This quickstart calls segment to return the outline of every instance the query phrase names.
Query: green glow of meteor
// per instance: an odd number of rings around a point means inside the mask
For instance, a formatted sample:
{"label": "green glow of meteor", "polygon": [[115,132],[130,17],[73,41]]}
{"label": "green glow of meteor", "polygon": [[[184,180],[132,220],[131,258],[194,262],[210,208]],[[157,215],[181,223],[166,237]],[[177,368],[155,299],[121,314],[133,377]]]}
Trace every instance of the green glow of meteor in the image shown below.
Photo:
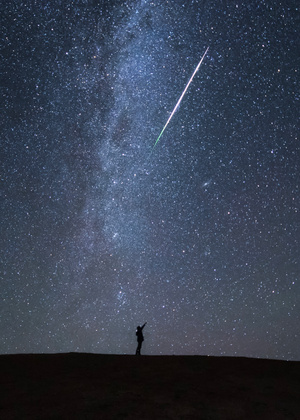
{"label": "green glow of meteor", "polygon": [[209,47],[208,47],[203,55],[194,72],[186,86],[178,101],[168,119],[166,123],[158,137],[154,145],[152,151],[158,142],[164,131],[168,125],[173,116],[180,104],[187,90],[195,75],[199,69],[208,51]]}
{"label": "green glow of meteor", "polygon": [[157,139],[153,147],[154,148],[158,142],[164,131],[166,127],[166,125],[162,130]]}

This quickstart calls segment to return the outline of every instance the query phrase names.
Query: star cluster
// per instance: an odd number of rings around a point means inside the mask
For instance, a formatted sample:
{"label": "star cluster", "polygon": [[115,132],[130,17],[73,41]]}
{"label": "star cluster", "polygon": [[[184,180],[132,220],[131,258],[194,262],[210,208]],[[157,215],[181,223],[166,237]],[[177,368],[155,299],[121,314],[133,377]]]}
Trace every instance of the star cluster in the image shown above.
{"label": "star cluster", "polygon": [[[1,353],[86,351],[101,353],[135,353],[135,327],[145,322],[143,352],[147,354],[191,354],[241,356],[299,360],[299,139],[299,38],[297,33],[299,9],[295,1],[216,2],[195,0],[111,2],[86,0],[18,1],[7,0],[1,7],[1,143],[2,147],[1,186]],[[174,116],[154,149],[154,144],[207,46],[209,51]]]}

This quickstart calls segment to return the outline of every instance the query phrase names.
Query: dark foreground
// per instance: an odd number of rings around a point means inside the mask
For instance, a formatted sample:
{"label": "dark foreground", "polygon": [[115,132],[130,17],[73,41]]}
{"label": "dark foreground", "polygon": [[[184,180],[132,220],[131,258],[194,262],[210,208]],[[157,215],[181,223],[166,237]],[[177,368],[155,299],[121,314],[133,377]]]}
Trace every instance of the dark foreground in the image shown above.
{"label": "dark foreground", "polygon": [[0,419],[125,419],[218,419],[222,420],[247,419],[300,419],[300,362],[291,362],[259,359],[187,356],[120,356],[72,353],[48,355],[0,355],[1,380]]}

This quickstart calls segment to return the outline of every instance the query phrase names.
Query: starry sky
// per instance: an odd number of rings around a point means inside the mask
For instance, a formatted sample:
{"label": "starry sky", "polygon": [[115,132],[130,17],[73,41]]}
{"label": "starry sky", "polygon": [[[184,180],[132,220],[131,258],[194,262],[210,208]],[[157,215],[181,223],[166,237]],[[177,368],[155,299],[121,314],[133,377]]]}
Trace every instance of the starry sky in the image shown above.
{"label": "starry sky", "polygon": [[[88,352],[122,354],[134,354],[136,346],[135,326],[148,322],[144,330],[143,354],[239,356],[300,360],[299,320],[299,243],[300,239],[299,188],[299,10],[296,1],[135,0],[131,1],[77,0],[6,0],[1,6],[1,266],[0,353]],[[208,52],[175,114],[154,149],[155,142],[207,47]]]}

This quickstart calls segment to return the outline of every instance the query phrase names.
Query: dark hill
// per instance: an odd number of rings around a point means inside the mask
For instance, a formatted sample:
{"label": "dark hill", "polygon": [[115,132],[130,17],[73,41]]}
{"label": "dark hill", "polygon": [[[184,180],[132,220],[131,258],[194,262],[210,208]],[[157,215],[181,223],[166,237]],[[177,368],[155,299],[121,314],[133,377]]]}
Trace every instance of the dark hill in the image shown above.
{"label": "dark hill", "polygon": [[66,354],[4,355],[0,357],[1,380],[0,418],[5,420],[16,419],[163,419],[256,419],[300,419],[300,362],[293,362],[257,359],[193,356],[129,356],[70,353]]}

